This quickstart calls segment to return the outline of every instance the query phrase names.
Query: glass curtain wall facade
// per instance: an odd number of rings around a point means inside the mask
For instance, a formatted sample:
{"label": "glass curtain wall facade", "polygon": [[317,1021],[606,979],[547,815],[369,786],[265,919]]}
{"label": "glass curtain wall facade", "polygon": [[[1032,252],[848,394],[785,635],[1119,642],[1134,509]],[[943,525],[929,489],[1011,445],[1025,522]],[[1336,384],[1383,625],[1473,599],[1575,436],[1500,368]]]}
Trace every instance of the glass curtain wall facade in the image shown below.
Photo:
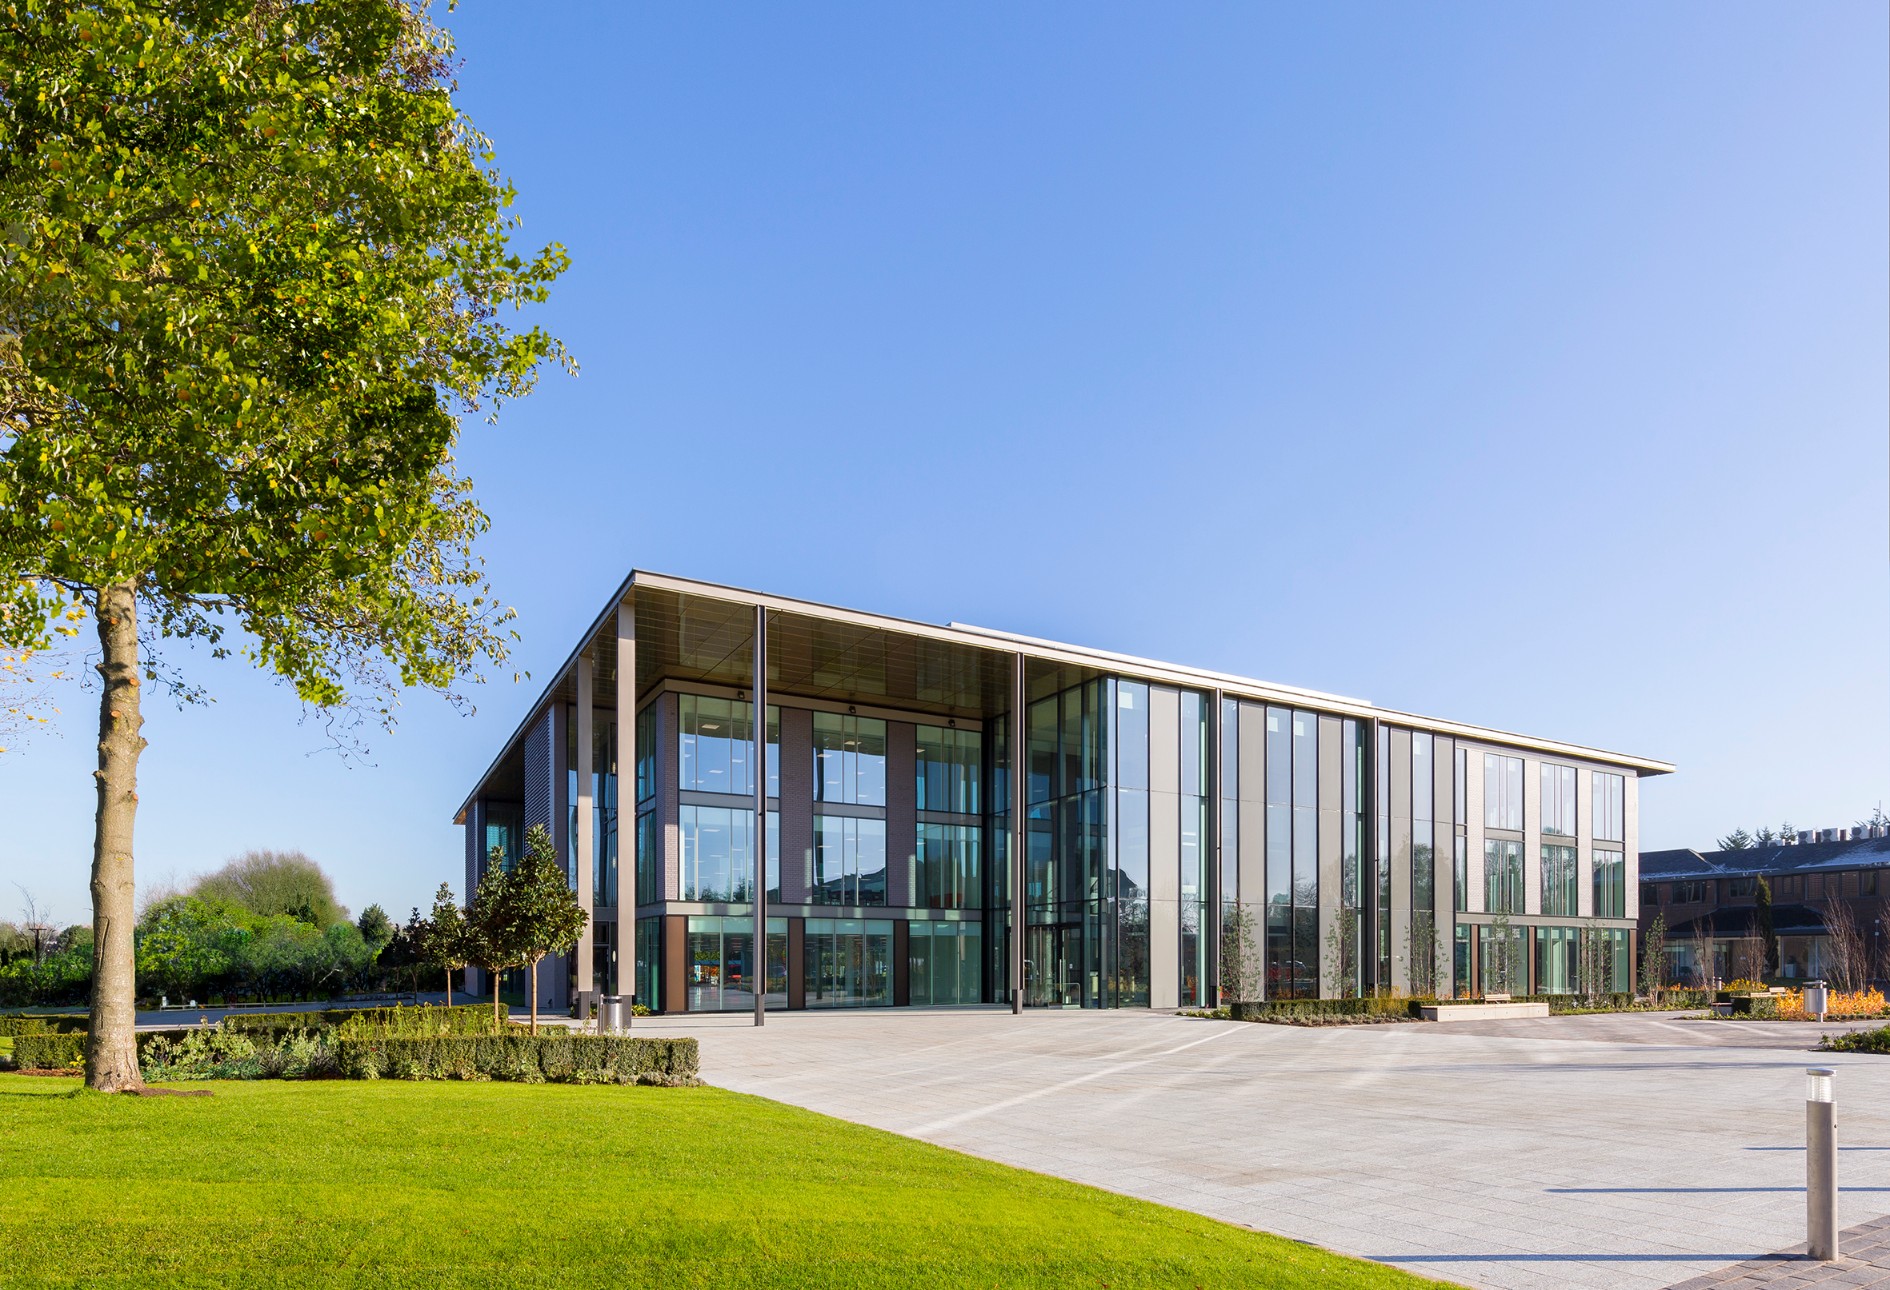
{"label": "glass curtain wall facade", "polygon": [[[1009,647],[951,646],[964,652],[911,679],[875,675],[877,640],[851,627],[832,636],[783,637],[813,657],[770,656],[771,705],[757,712],[722,639],[681,667],[660,652],[653,683],[646,651],[633,766],[616,713],[603,707],[581,724],[568,706],[537,712],[467,805],[467,880],[475,882],[491,848],[509,864],[525,823],[549,823],[575,876],[579,833],[591,837],[597,981],[660,1009],[746,1010],[759,994],[777,1008],[1004,1003],[1015,949],[1026,1004],[1057,1007],[1188,1006],[1245,999],[1352,996],[1369,990],[1441,995],[1596,988],[1632,971],[1639,760],[1272,689],[1221,694],[1222,677],[1149,665],[1158,682],[1105,673],[1084,656],[1025,652],[1022,720],[1012,729]],[[766,828],[769,935],[754,945],[756,827]],[[576,778],[578,728],[594,731],[589,792]],[[721,630],[713,613],[690,620],[688,632]],[[594,815],[582,829],[575,807],[587,795]],[[633,778],[626,821],[620,775]],[[757,783],[768,808],[755,818]]]}

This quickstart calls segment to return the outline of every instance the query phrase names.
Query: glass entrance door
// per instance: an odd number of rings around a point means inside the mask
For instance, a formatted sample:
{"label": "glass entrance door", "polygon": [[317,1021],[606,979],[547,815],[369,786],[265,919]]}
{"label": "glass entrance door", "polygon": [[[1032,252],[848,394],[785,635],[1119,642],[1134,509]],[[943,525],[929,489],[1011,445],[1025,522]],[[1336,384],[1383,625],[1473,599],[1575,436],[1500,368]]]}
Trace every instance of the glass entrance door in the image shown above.
{"label": "glass entrance door", "polygon": [[1083,930],[1080,924],[1037,926],[1030,926],[1026,940],[1026,1004],[1030,1006],[1082,1006],[1081,966],[1082,962]]}

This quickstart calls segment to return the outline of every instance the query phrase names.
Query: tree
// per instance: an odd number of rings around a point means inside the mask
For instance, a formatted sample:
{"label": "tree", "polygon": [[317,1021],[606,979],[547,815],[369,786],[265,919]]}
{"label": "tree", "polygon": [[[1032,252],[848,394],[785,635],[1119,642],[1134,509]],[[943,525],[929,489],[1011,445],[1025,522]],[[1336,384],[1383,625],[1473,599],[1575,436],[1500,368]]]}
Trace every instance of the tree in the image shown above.
{"label": "tree", "polygon": [[395,937],[395,927],[381,906],[373,903],[364,910],[356,925],[364,941],[377,957]]}
{"label": "tree", "polygon": [[1667,928],[1664,913],[1656,913],[1643,940],[1640,966],[1641,982],[1644,993],[1657,1004],[1665,984],[1666,970],[1666,950]]}
{"label": "tree", "polygon": [[1847,990],[1859,989],[1867,984],[1871,973],[1870,947],[1849,901],[1837,897],[1824,902],[1823,917],[1826,929],[1827,958],[1829,974],[1837,988]]}
{"label": "tree", "polygon": [[1779,968],[1779,945],[1774,926],[1772,892],[1768,881],[1763,875],[1757,879],[1755,897],[1755,929],[1762,946],[1765,976],[1775,976]]}
{"label": "tree", "polygon": [[1752,839],[1755,846],[1769,847],[1779,844],[1780,839],[1769,826],[1763,826],[1754,834]]}
{"label": "tree", "polygon": [[527,393],[543,363],[569,360],[542,330],[513,330],[511,308],[541,300],[568,260],[556,244],[525,258],[513,249],[512,191],[492,167],[490,147],[454,105],[454,48],[417,0],[30,0],[0,9],[0,560],[0,646],[37,650],[67,612],[90,615],[102,650],[92,887],[97,950],[86,1057],[87,1084],[110,1091],[141,1087],[133,1038],[133,840],[145,681],[186,700],[202,693],[152,651],[157,638],[181,639],[276,672],[347,746],[372,719],[390,727],[401,687],[454,691],[506,656],[510,613],[494,602],[470,544],[486,523],[451,455],[462,415]]}
{"label": "tree", "polygon": [[337,901],[332,880],[318,864],[299,851],[256,850],[230,861],[217,871],[196,880],[187,893],[206,900],[230,902],[259,915],[284,915],[323,929],[336,922],[349,921],[349,911]]}
{"label": "tree", "polygon": [[523,857],[509,886],[511,932],[530,972],[531,1008],[531,1033],[537,1034],[537,987],[539,962],[548,954],[568,952],[575,946],[590,916],[583,910],[556,853],[548,830],[537,824],[526,832]]}
{"label": "tree", "polygon": [[421,973],[431,966],[420,949],[425,923],[415,906],[406,924],[394,928],[392,938],[376,957],[375,966],[385,976],[392,976],[403,982],[413,994],[417,1004]]}
{"label": "tree", "polygon": [[[450,886],[443,882],[437,891],[431,918],[418,921],[418,941],[421,954],[429,965],[442,971],[445,976],[447,1005],[452,1005],[452,974],[473,960],[474,941],[468,921],[453,898]],[[495,980],[495,1007],[497,990]]]}
{"label": "tree", "polygon": [[503,848],[495,845],[491,850],[487,869],[477,886],[465,920],[465,952],[468,962],[485,970],[491,978],[494,1017],[496,1022],[499,1015],[501,977],[506,970],[524,965],[524,949],[515,917],[515,872],[505,867]]}
{"label": "tree", "polygon": [[1752,835],[1742,828],[1738,828],[1728,835],[1717,840],[1717,847],[1721,850],[1741,850],[1748,849],[1754,845]]}
{"label": "tree", "polygon": [[1788,842],[1796,839],[1797,831],[1792,823],[1788,819],[1780,827],[1779,833],[1782,842]]}

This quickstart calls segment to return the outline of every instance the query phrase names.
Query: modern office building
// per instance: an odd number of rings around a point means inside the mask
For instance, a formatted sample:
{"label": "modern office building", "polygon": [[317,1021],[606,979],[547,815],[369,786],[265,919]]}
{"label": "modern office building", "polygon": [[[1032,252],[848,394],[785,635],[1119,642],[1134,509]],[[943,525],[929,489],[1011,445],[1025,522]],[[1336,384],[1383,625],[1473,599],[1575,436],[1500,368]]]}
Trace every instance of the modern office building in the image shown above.
{"label": "modern office building", "polygon": [[541,1002],[562,1007],[574,987],[629,995],[660,1012],[754,1009],[756,988],[775,1009],[1011,1003],[1061,1007],[1211,1006],[1225,990],[1247,998],[1331,996],[1376,989],[1440,995],[1574,990],[1580,963],[1600,962],[1619,989],[1631,980],[1636,910],[1638,778],[1672,771],[1659,761],[1383,709],[1364,701],[959,624],[937,626],[638,571],[618,588],[462,804],[467,892],[493,856],[514,858],[529,826],[547,826],[593,922],[563,971],[541,971]]}
{"label": "modern office building", "polygon": [[[1890,828],[1880,825],[1799,831],[1793,837],[1736,849],[1701,852],[1689,849],[1648,852],[1641,857],[1640,929],[1644,934],[1656,916],[1663,918],[1669,981],[1697,986],[1741,977],[1791,980],[1824,977],[1880,979],[1886,976],[1886,916],[1890,916]],[[1771,900],[1770,920],[1777,945],[1777,969],[1772,971],[1765,962],[1758,901],[1759,880],[1765,879]],[[1857,962],[1837,963],[1844,954]]]}

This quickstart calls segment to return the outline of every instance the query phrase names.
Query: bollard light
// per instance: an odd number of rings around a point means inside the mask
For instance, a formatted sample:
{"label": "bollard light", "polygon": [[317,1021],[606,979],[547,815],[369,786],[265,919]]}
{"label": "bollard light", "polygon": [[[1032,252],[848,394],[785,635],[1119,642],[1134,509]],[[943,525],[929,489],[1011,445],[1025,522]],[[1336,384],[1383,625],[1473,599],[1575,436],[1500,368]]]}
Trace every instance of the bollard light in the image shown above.
{"label": "bollard light", "polygon": [[1836,1165],[1834,1093],[1835,1069],[1826,1067],[1807,1068],[1806,1138],[1807,1196],[1807,1253],[1811,1259],[1830,1262],[1840,1258],[1836,1211]]}

